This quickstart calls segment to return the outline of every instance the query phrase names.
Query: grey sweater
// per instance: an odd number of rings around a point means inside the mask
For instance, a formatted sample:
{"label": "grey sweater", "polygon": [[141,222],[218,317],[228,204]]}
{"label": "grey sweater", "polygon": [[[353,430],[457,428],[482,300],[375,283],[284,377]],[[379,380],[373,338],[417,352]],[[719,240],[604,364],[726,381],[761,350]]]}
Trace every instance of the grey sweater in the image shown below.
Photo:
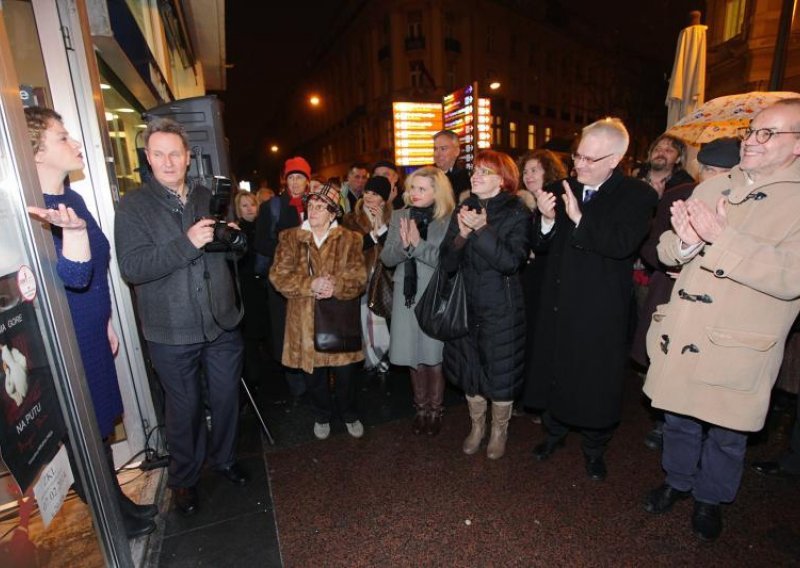
{"label": "grey sweater", "polygon": [[191,188],[182,211],[177,197],[153,180],[126,194],[119,203],[115,219],[115,238],[118,264],[123,278],[134,287],[139,316],[145,340],[174,346],[215,340],[224,330],[234,329],[240,320],[240,313],[236,306],[232,275],[224,252],[208,253],[196,248],[187,237],[186,232],[194,223],[196,218],[207,215],[211,194],[207,188],[197,185]]}

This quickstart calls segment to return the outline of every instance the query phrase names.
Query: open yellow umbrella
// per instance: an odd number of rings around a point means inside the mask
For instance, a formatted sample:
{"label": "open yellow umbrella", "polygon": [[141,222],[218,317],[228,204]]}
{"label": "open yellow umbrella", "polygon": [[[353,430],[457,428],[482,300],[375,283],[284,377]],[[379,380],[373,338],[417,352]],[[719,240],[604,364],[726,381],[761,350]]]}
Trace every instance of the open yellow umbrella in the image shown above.
{"label": "open yellow umbrella", "polygon": [[699,145],[721,137],[736,136],[738,129],[749,125],[751,119],[757,112],[781,99],[800,97],[800,93],[790,92],[766,92],[754,91],[752,92],[720,97],[710,100],[679,121],[673,126],[667,130],[667,134],[675,136],[692,145]]}

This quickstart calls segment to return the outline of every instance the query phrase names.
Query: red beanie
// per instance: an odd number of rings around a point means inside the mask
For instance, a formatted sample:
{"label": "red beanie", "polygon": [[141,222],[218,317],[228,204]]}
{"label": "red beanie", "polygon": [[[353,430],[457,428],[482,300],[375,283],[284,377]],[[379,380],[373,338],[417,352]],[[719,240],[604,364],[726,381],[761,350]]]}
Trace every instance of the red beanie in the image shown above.
{"label": "red beanie", "polygon": [[303,158],[298,156],[288,159],[285,163],[284,174],[286,178],[293,173],[299,173],[303,175],[309,180],[311,176],[311,168],[308,162]]}

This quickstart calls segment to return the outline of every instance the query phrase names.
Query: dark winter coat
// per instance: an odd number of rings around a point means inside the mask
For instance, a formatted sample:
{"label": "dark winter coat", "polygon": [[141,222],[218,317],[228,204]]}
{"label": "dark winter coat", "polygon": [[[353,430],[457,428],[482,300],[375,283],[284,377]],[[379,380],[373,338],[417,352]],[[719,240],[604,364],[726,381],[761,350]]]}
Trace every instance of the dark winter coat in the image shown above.
{"label": "dark winter coat", "polygon": [[[256,252],[264,257],[266,261],[267,272],[272,265],[279,239],[279,233],[283,231],[300,225],[300,220],[295,207],[289,204],[291,197],[287,189],[281,195],[261,204],[256,222],[255,236],[253,244]],[[271,353],[276,362],[281,360],[283,350],[286,315],[286,299],[275,288],[271,283],[267,283],[266,288],[270,321]],[[271,201],[278,199],[280,204],[278,222],[274,223],[271,210]]]}
{"label": "dark winter coat", "polygon": [[[623,377],[628,355],[627,340],[629,310],[631,306],[633,260],[648,231],[650,220],[658,199],[656,192],[647,184],[615,171],[591,201],[581,205],[582,217],[577,229],[565,213],[561,181],[551,185],[546,189],[556,194],[556,217],[553,229],[543,237],[540,219],[533,226],[534,251],[547,249],[549,256],[543,286],[534,346],[532,379],[527,383],[525,401],[529,407],[548,409],[558,420],[583,428],[606,428],[619,421],[621,406]],[[584,185],[571,178],[570,186],[580,204]]]}
{"label": "dark winter coat", "polygon": [[[522,384],[524,375],[525,307],[519,273],[529,254],[529,236],[530,212],[519,199],[509,193],[501,193],[485,202],[489,222],[484,228],[464,239],[459,234],[456,211],[453,215],[440,251],[441,266],[449,273],[462,271],[467,297],[469,334],[462,338],[445,342],[444,355],[444,374],[468,395],[480,394],[494,401],[512,401]],[[474,208],[480,203],[475,195],[470,195],[463,205]]]}

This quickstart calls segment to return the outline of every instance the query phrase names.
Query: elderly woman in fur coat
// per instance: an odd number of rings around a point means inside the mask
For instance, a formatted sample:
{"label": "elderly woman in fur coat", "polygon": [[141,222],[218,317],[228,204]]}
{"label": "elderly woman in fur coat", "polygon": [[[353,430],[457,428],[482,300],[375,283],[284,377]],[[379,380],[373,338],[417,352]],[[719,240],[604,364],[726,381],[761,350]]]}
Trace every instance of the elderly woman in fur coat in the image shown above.
{"label": "elderly woman in fur coat", "polygon": [[[342,225],[362,235],[366,274],[371,278],[379,260],[380,254],[388,234],[388,227],[392,212],[392,205],[388,202],[392,188],[388,179],[380,176],[374,176],[367,181],[362,198],[356,204],[354,210],[343,217]],[[388,355],[390,340],[388,321],[369,310],[367,303],[367,293],[362,297],[361,308],[361,320],[365,359],[365,368],[369,371],[384,375],[389,369]]]}
{"label": "elderly woman in fur coat", "polygon": [[282,361],[285,366],[303,371],[315,418],[314,433],[318,439],[326,439],[330,433],[330,420],[333,409],[328,377],[330,370],[335,374],[335,387],[338,409],[350,435],[357,438],[363,436],[364,430],[356,412],[354,370],[364,358],[362,350],[342,353],[325,353],[316,351],[314,345],[314,306],[316,301],[334,297],[341,300],[355,299],[365,291],[366,277],[361,235],[339,225],[335,219],[341,214],[338,189],[330,185],[325,185],[309,195],[306,206],[307,218],[300,227],[279,232],[279,242],[270,272],[270,279],[275,288],[287,298],[287,313]]}

